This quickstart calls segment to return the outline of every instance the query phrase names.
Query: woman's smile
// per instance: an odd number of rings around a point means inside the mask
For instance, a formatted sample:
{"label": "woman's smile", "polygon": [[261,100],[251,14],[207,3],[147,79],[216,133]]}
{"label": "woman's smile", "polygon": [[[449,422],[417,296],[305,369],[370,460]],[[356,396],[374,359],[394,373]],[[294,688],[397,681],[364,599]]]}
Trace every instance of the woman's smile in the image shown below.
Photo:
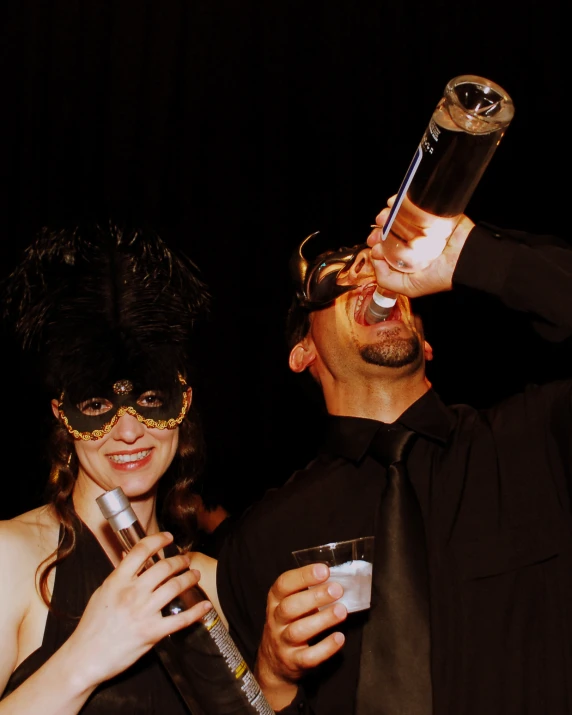
{"label": "woman's smile", "polygon": [[125,451],[112,453],[107,455],[114,468],[122,470],[133,470],[145,466],[150,462],[153,449],[151,448],[134,451]]}

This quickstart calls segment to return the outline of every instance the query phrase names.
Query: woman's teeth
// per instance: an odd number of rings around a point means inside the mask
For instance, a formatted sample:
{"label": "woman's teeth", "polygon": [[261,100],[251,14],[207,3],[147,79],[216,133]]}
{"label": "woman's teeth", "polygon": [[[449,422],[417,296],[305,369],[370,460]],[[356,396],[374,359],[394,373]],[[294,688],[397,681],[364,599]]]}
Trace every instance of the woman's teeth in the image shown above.
{"label": "woman's teeth", "polygon": [[138,461],[143,459],[149,455],[152,449],[148,449],[135,453],[131,454],[113,455],[108,455],[112,462],[121,463],[133,462]]}

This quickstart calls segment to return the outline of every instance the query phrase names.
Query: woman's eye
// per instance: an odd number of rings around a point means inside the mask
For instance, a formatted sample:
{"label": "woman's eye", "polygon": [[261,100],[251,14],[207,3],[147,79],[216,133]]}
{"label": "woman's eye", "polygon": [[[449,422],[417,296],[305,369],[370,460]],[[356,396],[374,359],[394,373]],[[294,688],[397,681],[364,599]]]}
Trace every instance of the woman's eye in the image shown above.
{"label": "woman's eye", "polygon": [[95,416],[103,414],[112,409],[112,403],[106,399],[100,398],[92,398],[78,404],[77,407],[82,413],[88,416]]}
{"label": "woman's eye", "polygon": [[163,404],[163,397],[161,393],[154,391],[147,391],[141,395],[137,401],[137,404],[143,407],[161,407]]}

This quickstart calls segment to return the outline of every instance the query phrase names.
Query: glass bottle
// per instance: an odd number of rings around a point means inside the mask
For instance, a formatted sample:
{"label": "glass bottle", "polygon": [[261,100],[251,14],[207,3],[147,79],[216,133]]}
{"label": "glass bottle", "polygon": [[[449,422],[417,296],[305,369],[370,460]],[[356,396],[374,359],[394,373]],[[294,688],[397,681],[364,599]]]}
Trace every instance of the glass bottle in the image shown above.
{"label": "glass bottle", "polygon": [[[423,267],[440,254],[466,207],[514,115],[513,101],[506,91],[493,81],[474,75],[459,75],[448,82],[424,133],[399,189],[382,233],[383,257],[394,270],[407,273]],[[397,218],[406,223],[415,208],[443,219],[450,218],[448,232],[424,244],[420,242],[409,244],[392,228]],[[383,317],[372,316],[371,323],[384,319],[384,310],[372,310]],[[423,252],[430,244],[431,254]],[[380,291],[377,303],[381,302]]]}
{"label": "glass bottle", "polygon": [[[275,715],[273,711],[216,610],[212,609],[195,623],[162,639],[154,647],[180,694],[193,715]],[[122,489],[118,487],[103,494],[96,501],[117,537],[123,549],[128,552],[146,535]],[[187,590],[168,604],[163,610],[163,615],[168,616],[189,608],[201,601],[208,600],[204,591],[197,585]],[[149,567],[161,557],[155,554],[144,568]]]}

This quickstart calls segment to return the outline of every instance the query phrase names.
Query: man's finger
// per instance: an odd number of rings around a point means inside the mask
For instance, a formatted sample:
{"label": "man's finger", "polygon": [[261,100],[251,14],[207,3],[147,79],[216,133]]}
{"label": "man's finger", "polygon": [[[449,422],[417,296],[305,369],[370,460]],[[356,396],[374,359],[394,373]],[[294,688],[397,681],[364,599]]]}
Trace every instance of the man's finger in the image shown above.
{"label": "man's finger", "polygon": [[345,642],[345,636],[340,631],[329,635],[317,644],[299,649],[295,655],[296,666],[302,671],[313,668],[330,658],[341,649]]}
{"label": "man's finger", "polygon": [[282,633],[282,638],[285,643],[293,647],[298,647],[306,644],[326,630],[336,627],[347,618],[348,612],[346,606],[341,603],[336,603],[321,610],[301,618],[293,621],[285,627]]}
{"label": "man's finger", "polygon": [[312,564],[305,566],[287,571],[281,574],[271,587],[269,595],[277,601],[280,601],[292,594],[308,588],[326,581],[329,576],[329,568],[324,564]]}

